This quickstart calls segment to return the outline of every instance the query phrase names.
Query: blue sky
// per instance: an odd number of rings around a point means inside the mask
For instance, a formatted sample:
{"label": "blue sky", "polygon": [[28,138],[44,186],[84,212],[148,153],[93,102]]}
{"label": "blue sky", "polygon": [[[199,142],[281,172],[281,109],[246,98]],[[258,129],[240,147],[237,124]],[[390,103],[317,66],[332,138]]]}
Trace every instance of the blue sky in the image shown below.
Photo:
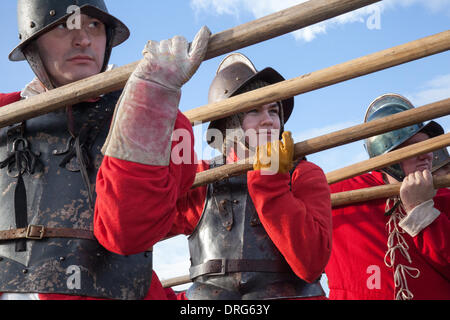
{"label": "blue sky", "polygon": [[[271,65],[287,79],[293,78],[398,45],[447,30],[450,25],[450,0],[386,0],[376,4],[319,25],[239,50],[250,58],[258,70]],[[295,97],[295,108],[286,128],[292,132],[296,142],[362,123],[368,104],[379,95],[390,92],[406,95],[416,107],[450,97],[450,53],[446,52]],[[304,1],[274,0],[168,0],[164,1],[132,0],[106,0],[110,12],[127,24],[132,34],[129,40],[114,50],[110,61],[120,66],[140,59],[142,50],[147,40],[161,40],[183,34],[190,42],[201,26],[207,25],[214,34]],[[16,11],[16,1],[3,1],[0,16],[3,43],[0,49],[0,66],[3,76],[0,82],[0,92],[19,91],[33,76],[27,64],[7,61],[10,50],[18,43]],[[185,237],[181,236],[164,242],[155,246],[154,263],[158,274],[162,279],[187,274],[189,266],[188,250]],[[180,110],[185,111],[207,104],[208,87],[223,56],[204,62],[192,79],[183,89]],[[319,165],[327,172],[364,160],[368,158],[361,141],[309,156],[309,160]],[[195,127],[197,152],[200,158],[211,158],[211,153],[204,143],[205,126]],[[450,127],[450,115],[437,120],[447,132]]]}

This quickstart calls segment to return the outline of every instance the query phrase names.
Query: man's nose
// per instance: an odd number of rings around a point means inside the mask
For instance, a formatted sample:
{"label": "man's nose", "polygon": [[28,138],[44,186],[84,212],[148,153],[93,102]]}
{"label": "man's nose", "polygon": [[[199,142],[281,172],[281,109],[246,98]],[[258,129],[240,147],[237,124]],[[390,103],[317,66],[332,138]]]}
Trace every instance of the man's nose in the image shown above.
{"label": "man's nose", "polygon": [[90,36],[83,27],[82,28],[73,30],[74,34],[74,46],[79,47],[84,47],[82,48],[89,47],[91,44],[91,40]]}

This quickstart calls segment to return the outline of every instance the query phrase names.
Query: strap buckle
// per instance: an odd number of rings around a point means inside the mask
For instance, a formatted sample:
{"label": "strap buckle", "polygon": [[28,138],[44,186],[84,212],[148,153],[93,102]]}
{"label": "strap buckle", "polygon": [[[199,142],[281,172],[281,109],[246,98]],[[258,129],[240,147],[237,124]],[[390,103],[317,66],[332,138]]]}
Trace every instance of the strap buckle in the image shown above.
{"label": "strap buckle", "polygon": [[227,271],[227,267],[226,269],[227,263],[227,259],[221,258],[223,259],[215,259],[208,261],[211,263],[215,263],[219,262],[221,263],[220,267],[220,271],[216,272],[207,273],[208,276],[217,275],[225,275]]}
{"label": "strap buckle", "polygon": [[45,227],[42,225],[28,225],[26,232],[26,239],[37,240],[42,240],[44,236],[45,231]]}

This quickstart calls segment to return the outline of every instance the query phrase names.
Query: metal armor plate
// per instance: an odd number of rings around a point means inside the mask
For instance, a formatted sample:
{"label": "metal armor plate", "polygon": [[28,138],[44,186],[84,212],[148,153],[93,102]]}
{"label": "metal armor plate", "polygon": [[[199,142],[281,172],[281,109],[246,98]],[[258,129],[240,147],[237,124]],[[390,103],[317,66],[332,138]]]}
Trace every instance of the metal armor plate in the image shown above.
{"label": "metal armor plate", "polygon": [[[97,241],[74,238],[45,238],[41,240],[26,240],[26,251],[16,252],[15,240],[0,241],[0,292],[52,293],[115,299],[139,299],[145,297],[148,292],[152,275],[152,252],[143,253],[130,256],[122,256],[105,250]],[[29,225],[42,225],[49,228],[73,228],[93,231],[93,209],[88,200],[88,191],[80,173],[79,159],[75,156],[61,168],[60,163],[67,154],[55,155],[71,145],[71,136],[68,131],[68,117],[66,112],[58,111],[26,121],[25,130],[22,135],[28,142],[33,153],[39,156],[39,164],[33,174],[23,174],[27,199],[27,220]],[[103,157],[100,151],[108,132],[113,111],[120,92],[104,95],[98,102],[86,102],[72,107],[73,125],[75,132],[81,127],[86,126],[91,140],[88,147],[90,163],[87,170],[89,182],[94,190],[97,172]],[[16,173],[5,168],[0,171],[0,230],[15,229],[14,192],[17,182]],[[13,143],[20,135],[20,130],[0,129],[0,161],[10,154]]]}
{"label": "metal armor plate", "polygon": [[189,246],[191,257],[191,263],[194,268],[212,260],[223,260],[222,265],[226,264],[227,260],[268,261],[272,264],[285,266],[283,272],[228,272],[224,269],[219,273],[199,275],[193,279],[193,284],[186,293],[188,299],[276,299],[318,296],[325,295],[318,281],[310,284],[297,277],[292,271],[283,257],[269,237],[259,219],[251,198],[248,193],[246,175],[234,177],[208,185],[207,190],[207,197],[202,216],[195,230],[189,238]]}

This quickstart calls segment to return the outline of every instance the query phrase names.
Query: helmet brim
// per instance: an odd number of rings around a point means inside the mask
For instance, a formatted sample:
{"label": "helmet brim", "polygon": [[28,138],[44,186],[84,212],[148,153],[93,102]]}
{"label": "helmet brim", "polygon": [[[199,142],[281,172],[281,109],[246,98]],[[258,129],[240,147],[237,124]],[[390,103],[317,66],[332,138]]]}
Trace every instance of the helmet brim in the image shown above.
{"label": "helmet brim", "polygon": [[[118,46],[129,38],[130,32],[127,26],[122,22],[118,19],[106,12],[95,7],[91,5],[84,5],[80,7],[80,12],[87,15],[100,20],[109,28],[111,28],[113,31],[112,47]],[[32,41],[36,39],[43,34],[60,24],[73,14],[68,12],[68,14],[55,21],[44,28],[43,28],[22,42],[13,49],[9,55],[9,61],[22,61],[26,59],[23,53],[23,49]]]}
{"label": "helmet brim", "polygon": [[[229,97],[235,96],[239,94],[239,91],[243,88],[248,84],[254,81],[259,80],[264,81],[270,84],[274,84],[286,80],[282,75],[272,68],[268,67],[253,75],[246,80],[238,87],[234,91],[229,93]],[[289,98],[281,101],[283,110],[284,118],[284,123],[286,123],[292,113],[294,105],[294,97]],[[221,126],[220,123],[222,119],[211,121],[208,129],[220,129]]]}
{"label": "helmet brim", "polygon": [[422,132],[426,134],[431,138],[437,137],[438,136],[444,134],[444,130],[443,127],[436,122],[434,121],[430,121],[419,130],[418,132]]}

